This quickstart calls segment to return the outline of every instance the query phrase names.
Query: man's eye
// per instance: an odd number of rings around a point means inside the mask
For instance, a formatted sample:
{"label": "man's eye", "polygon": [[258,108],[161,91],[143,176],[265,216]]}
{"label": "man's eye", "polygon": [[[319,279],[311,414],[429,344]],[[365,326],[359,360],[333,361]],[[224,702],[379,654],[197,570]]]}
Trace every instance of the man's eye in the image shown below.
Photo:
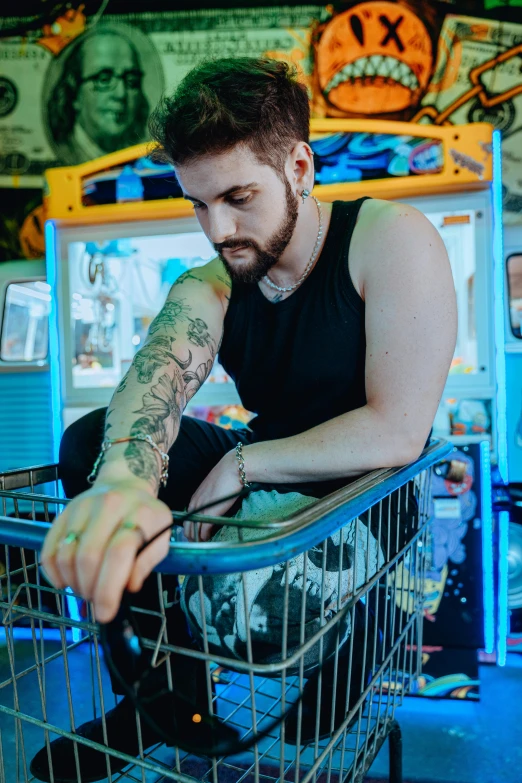
{"label": "man's eye", "polygon": [[194,203],[193,201],[193,206],[194,210],[202,209],[206,206],[204,204]]}
{"label": "man's eye", "polygon": [[231,203],[236,204],[243,204],[247,203],[250,199],[251,198],[247,196],[237,199],[231,199]]}

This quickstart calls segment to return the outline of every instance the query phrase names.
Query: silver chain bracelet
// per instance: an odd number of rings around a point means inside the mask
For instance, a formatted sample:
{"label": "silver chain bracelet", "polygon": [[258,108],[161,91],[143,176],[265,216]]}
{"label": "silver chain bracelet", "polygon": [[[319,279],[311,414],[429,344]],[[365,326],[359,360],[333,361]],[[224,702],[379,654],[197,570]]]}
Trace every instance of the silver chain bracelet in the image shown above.
{"label": "silver chain bracelet", "polygon": [[240,478],[242,483],[245,488],[251,488],[251,484],[247,480],[245,469],[245,464],[243,454],[242,452],[243,444],[242,442],[238,442],[235,448],[235,454],[238,465],[238,470]]}
{"label": "silver chain bracelet", "polygon": [[87,478],[88,484],[93,484],[95,480],[101,463],[106,453],[113,445],[124,442],[137,441],[141,441],[150,445],[159,455],[161,459],[161,463],[160,484],[164,487],[166,486],[168,477],[169,455],[161,450],[149,434],[138,434],[131,436],[113,439],[105,439],[102,444],[100,453],[97,458],[91,473]]}

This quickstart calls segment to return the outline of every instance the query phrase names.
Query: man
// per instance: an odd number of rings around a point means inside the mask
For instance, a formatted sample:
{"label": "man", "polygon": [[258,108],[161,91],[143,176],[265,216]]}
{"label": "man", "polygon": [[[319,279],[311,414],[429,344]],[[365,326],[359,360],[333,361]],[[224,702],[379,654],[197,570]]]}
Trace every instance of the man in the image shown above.
{"label": "man", "polygon": [[[448,259],[440,236],[424,216],[409,206],[372,199],[319,204],[310,194],[314,181],[313,153],[309,145],[309,106],[306,92],[287,63],[239,58],[205,63],[187,75],[171,99],[166,99],[156,111],[150,128],[164,156],[173,163],[185,196],[192,202],[202,228],[219,255],[207,265],[182,276],[172,288],[132,366],[105,411],[94,412],[68,430],[62,444],[62,478],[68,496],[77,496],[53,525],[41,555],[45,570],[56,587],[68,585],[93,603],[97,620],[107,622],[115,616],[124,590],[156,589],[148,575],[167,553],[170,533],[164,533],[136,558],[137,549],[171,521],[170,509],[197,508],[240,491],[245,481],[319,498],[372,469],[402,465],[418,458],[427,440],[453,355],[457,327],[455,293]],[[257,413],[249,432],[227,431],[181,415],[186,404],[208,376],[217,352],[225,369],[234,379],[245,407]],[[134,712],[124,701],[107,716],[109,746],[137,754],[139,746],[131,730]],[[73,744],[64,739],[51,743],[55,780],[67,780],[74,768]],[[82,779],[95,780],[107,774],[101,755],[82,747]],[[309,681],[303,704],[303,733],[315,731],[316,682]],[[44,747],[32,765],[33,774],[47,781],[47,751]],[[84,726],[82,734],[103,743],[100,720]],[[211,505],[209,514],[230,514],[232,500]],[[207,525],[195,532],[188,523],[185,532],[207,539],[213,532]],[[405,523],[396,509],[394,522],[403,537]],[[94,484],[89,490],[86,478],[96,460]],[[296,737],[290,721],[285,737]],[[320,717],[328,732],[330,715]],[[335,715],[337,725],[344,717],[344,709]],[[106,450],[97,460],[103,436]],[[168,479],[164,456],[169,451]],[[325,687],[334,687],[324,672]]]}
{"label": "man", "polygon": [[63,65],[63,75],[52,91],[48,105],[48,123],[59,161],[63,164],[75,164],[87,161],[144,140],[149,107],[148,102],[142,90],[143,73],[137,52],[132,44],[114,28],[85,34],[77,46],[73,45]]}

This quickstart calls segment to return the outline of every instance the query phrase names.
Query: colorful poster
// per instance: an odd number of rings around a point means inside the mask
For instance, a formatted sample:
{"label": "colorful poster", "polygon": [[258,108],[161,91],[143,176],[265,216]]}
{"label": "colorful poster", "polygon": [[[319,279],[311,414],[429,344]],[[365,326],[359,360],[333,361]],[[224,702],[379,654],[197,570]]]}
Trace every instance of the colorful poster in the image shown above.
{"label": "colorful poster", "polygon": [[223,12],[219,10],[105,16],[97,24],[84,26],[85,20],[76,18],[74,32],[65,37],[63,28],[54,37],[51,30],[31,38],[3,38],[0,42],[0,187],[39,187],[45,169],[52,166],[79,163],[146,140],[148,115],[164,91],[171,92],[190,69],[205,57],[248,56],[268,56],[292,60],[299,66],[305,80],[310,75],[309,38],[312,24],[321,7],[309,6],[292,8],[257,8]]}
{"label": "colorful poster", "polygon": [[506,224],[522,223],[522,78],[520,67],[522,52],[522,25],[475,18],[451,16],[446,17],[440,34],[436,67],[426,94],[422,100],[422,108],[412,117],[413,121],[440,124],[457,124],[486,121],[492,124],[502,132],[504,220]]}
{"label": "colorful poster", "polygon": [[409,119],[427,88],[434,64],[438,27],[436,14],[425,2],[389,2],[385,0],[366,0],[328,19],[316,28],[313,36],[314,58],[314,88],[313,111],[315,117],[357,117],[364,116],[404,120]]}

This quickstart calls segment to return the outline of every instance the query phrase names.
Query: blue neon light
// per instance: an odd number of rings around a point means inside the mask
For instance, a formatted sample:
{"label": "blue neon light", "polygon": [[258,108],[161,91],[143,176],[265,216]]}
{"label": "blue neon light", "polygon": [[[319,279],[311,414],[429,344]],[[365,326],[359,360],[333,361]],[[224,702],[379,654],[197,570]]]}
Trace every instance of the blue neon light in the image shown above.
{"label": "blue neon light", "polygon": [[[43,628],[41,631],[39,627],[30,628],[13,626],[7,633],[5,627],[0,627],[0,644],[6,644],[8,635],[14,641],[21,641],[34,640],[39,641],[43,639],[48,642],[55,641],[60,642],[62,638],[62,633],[59,629],[51,628]],[[65,639],[67,643],[77,640],[72,638],[70,630],[65,630]],[[82,637],[80,636],[78,640]]]}
{"label": "blue neon light", "polygon": [[[80,621],[82,620],[79,609],[79,602],[74,595],[71,588],[67,587],[65,590],[65,594],[69,615],[73,621]],[[77,627],[73,626],[71,629],[72,633],[73,642],[79,641],[82,637],[81,630]]]}
{"label": "blue neon light", "polygon": [[494,610],[493,548],[492,501],[491,478],[490,446],[488,441],[480,441],[481,463],[481,494],[482,516],[482,547],[483,581],[484,625],[485,649],[486,653],[493,653],[495,649]]}
{"label": "blue neon light", "polygon": [[499,472],[504,483],[508,483],[507,411],[504,308],[505,304],[504,295],[504,262],[503,239],[502,210],[502,174],[501,141],[500,131],[493,130],[493,175],[492,190],[493,202],[492,206],[493,220],[494,307],[494,326],[496,357],[497,454]]}
{"label": "blue neon light", "polygon": [[508,559],[509,537],[509,511],[501,511],[499,514],[499,584],[498,613],[497,662],[500,667],[506,665],[507,646],[508,624]]}
{"label": "blue neon light", "polygon": [[[62,397],[60,359],[58,290],[59,258],[57,248],[56,226],[54,222],[50,220],[45,223],[46,267],[47,281],[51,288],[51,310],[49,318],[49,340],[51,391],[51,403],[53,450],[53,460],[58,463],[59,455],[59,447],[62,434]],[[73,620],[81,620],[77,600],[67,588],[66,595],[66,600],[70,616]],[[82,632],[77,628],[72,628],[73,641],[80,641]]]}
{"label": "blue neon light", "polygon": [[59,329],[58,288],[58,256],[56,242],[56,227],[53,221],[48,220],[45,225],[46,267],[47,281],[51,288],[51,310],[49,318],[49,340],[51,391],[51,403],[53,450],[53,460],[58,463],[59,446],[62,432],[61,400],[62,402],[61,383]]}

